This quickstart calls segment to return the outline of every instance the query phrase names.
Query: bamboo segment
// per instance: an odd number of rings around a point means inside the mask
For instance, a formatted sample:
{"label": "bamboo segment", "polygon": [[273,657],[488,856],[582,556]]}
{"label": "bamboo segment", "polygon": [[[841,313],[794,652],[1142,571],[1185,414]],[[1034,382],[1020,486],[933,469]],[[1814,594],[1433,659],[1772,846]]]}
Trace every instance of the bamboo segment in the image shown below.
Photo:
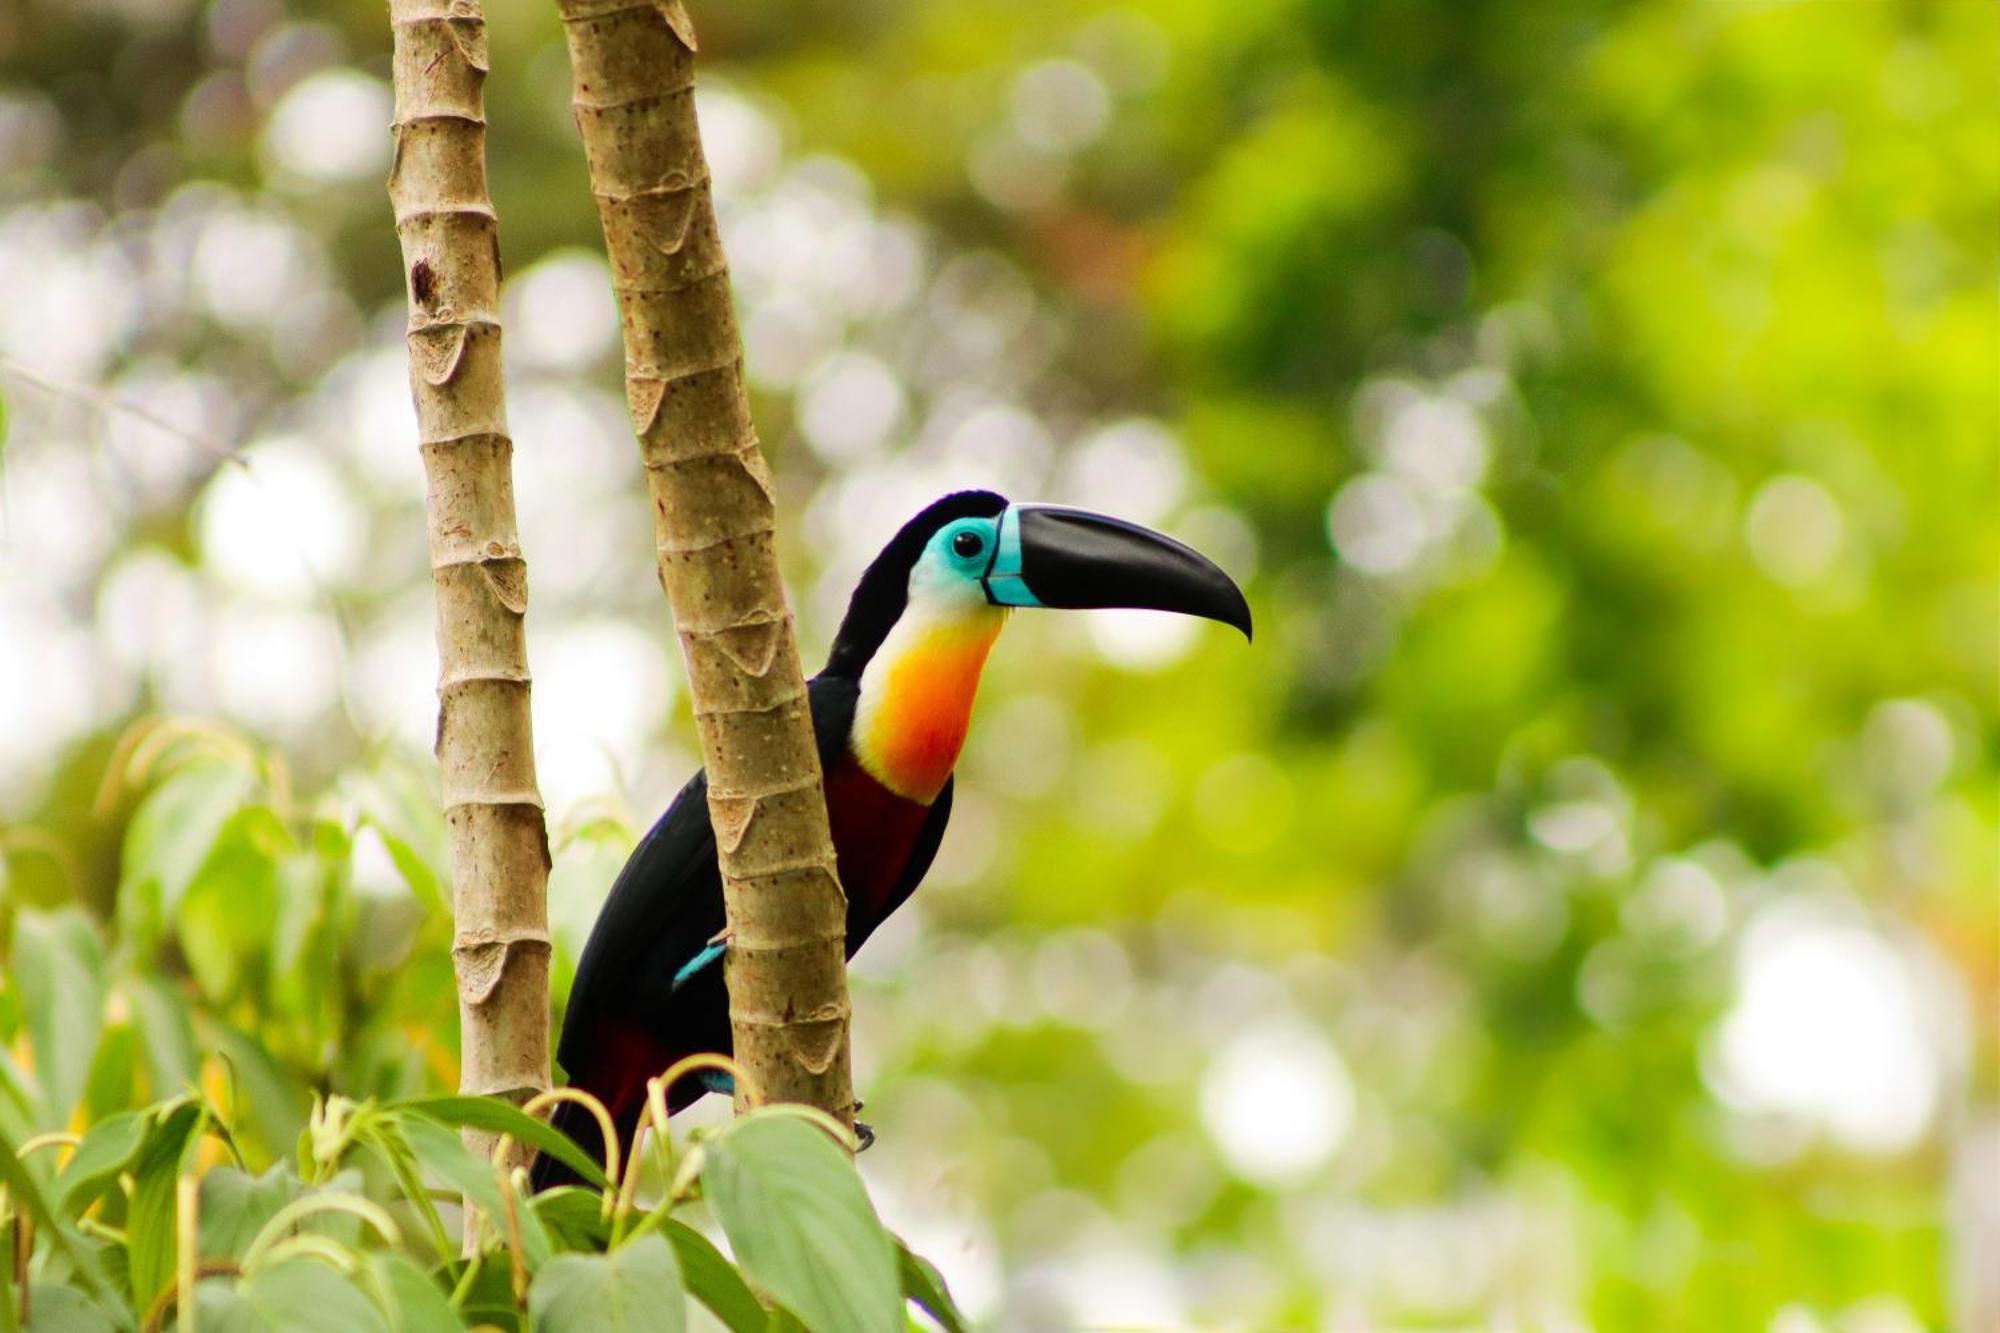
{"label": "bamboo segment", "polygon": [[838,882],[803,675],[774,547],[774,487],[751,422],[742,379],[742,352],[693,101],[694,32],[679,0],[558,0],[571,56],[574,107],[621,309],[628,401],[654,508],[659,575],[675,614],[706,764],[730,933],[726,963],[741,1105],[801,1101],[851,1123],[853,1100],[848,1063],[849,1006],[844,967],[845,898]]}
{"label": "bamboo segment", "polygon": [[549,1042],[547,882],[549,853],[534,764],[524,623],[528,579],[516,527],[501,355],[499,234],[486,183],[483,87],[487,64],[485,27],[478,0],[389,0],[394,39],[395,154],[389,185],[408,286],[410,377],[427,480],[427,526],[437,611],[439,717],[436,743],[449,839],[462,1048],[461,1089],[522,1102],[547,1085]]}

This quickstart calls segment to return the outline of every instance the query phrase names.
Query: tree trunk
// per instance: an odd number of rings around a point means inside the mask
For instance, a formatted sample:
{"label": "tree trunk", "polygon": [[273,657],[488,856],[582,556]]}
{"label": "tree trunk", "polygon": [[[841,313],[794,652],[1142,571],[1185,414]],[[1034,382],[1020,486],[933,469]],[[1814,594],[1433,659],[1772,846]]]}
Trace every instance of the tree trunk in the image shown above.
{"label": "tree trunk", "polygon": [[517,535],[502,374],[497,224],[487,191],[482,87],[487,64],[485,28],[478,0],[389,0],[394,37],[395,155],[389,186],[408,284],[410,376],[428,485],[427,524],[437,610],[439,720],[436,743],[448,829],[455,926],[453,951],[460,1007],[462,1091],[523,1101],[547,1084],[549,1019],[546,896],[549,852],[534,763],[525,639],[526,569]]}
{"label": "tree trunk", "polygon": [[745,1073],[738,1104],[809,1103],[851,1123],[853,1100],[848,1063],[849,1006],[844,965],[845,898],[838,883],[804,681],[775,551],[773,484],[752,427],[742,380],[742,352],[693,104],[694,34],[679,0],[558,0],[572,59],[573,102],[622,312],[628,403],[645,465],[654,510],[659,574],[675,614],[708,773],[710,806],[723,872],[729,941],[725,964],[736,1056]]}

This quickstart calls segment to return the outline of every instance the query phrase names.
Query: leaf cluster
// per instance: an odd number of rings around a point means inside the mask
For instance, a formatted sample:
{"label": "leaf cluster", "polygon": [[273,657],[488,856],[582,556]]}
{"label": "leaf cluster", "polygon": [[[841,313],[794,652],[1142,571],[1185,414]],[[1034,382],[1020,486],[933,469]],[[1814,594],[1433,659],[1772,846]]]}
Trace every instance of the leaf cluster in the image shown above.
{"label": "leaf cluster", "polygon": [[[318,1102],[294,1155],[252,1171],[220,1106],[193,1093],[101,1120],[81,1135],[44,1135],[20,1144],[0,1136],[5,1272],[0,1274],[0,1329],[103,1333],[183,1327],[238,1331],[318,1329],[419,1333],[468,1328],[679,1332],[691,1297],[733,1333],[771,1329],[862,1330],[905,1328],[911,1301],[949,1331],[964,1325],[939,1275],[882,1227],[849,1154],[808,1117],[769,1107],[696,1139],[678,1163],[661,1161],[672,1182],[653,1205],[638,1209],[625,1191],[551,1126],[500,1100],[447,1096],[383,1103],[334,1097]],[[455,1130],[495,1130],[561,1157],[596,1186],[527,1193],[525,1172],[474,1156]],[[680,1212],[704,1203],[737,1257],[733,1260]]]}
{"label": "leaf cluster", "polygon": [[[691,1297],[730,1330],[904,1328],[910,1301],[948,1330],[963,1324],[937,1272],[883,1228],[837,1126],[774,1107],[694,1138],[676,1160],[660,1101],[650,1155],[598,1164],[533,1112],[562,1092],[522,1108],[494,1099],[441,1094],[454,1054],[428,1034],[452,1032],[449,966],[446,917],[434,796],[405,772],[356,769],[311,803],[296,800],[282,760],[214,727],[155,720],[119,744],[99,803],[109,812],[129,805],[118,890],[106,931],[80,906],[9,905],[0,1069],[0,1330],[387,1329],[681,1330]],[[506,1168],[508,1140],[560,1157],[592,1186],[530,1194],[524,1170]],[[463,1130],[502,1136],[492,1161],[466,1147]],[[368,882],[361,842],[381,851],[382,882]],[[728,1243],[734,1260],[698,1227],[705,1215]]]}

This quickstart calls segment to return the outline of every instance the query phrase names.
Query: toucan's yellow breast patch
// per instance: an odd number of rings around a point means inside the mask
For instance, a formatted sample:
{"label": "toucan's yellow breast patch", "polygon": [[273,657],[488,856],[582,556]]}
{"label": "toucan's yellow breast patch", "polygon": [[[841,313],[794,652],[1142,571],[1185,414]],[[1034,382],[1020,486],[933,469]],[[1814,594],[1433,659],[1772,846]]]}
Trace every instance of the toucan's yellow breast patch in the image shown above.
{"label": "toucan's yellow breast patch", "polygon": [[854,737],[858,758],[877,779],[896,793],[926,803],[935,798],[954,768],[965,739],[983,665],[1006,617],[1003,609],[984,607],[898,625],[865,671]]}

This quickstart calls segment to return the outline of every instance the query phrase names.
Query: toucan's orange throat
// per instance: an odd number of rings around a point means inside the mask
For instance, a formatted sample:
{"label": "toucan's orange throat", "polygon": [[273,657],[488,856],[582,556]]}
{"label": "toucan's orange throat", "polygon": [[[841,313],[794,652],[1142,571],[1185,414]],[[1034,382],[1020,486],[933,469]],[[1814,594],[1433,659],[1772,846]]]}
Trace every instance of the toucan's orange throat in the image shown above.
{"label": "toucan's orange throat", "polygon": [[899,795],[926,804],[934,800],[950,776],[963,746],[983,664],[1005,621],[1006,610],[981,603],[926,608],[913,601],[864,670],[852,740],[856,756],[874,778]]}

